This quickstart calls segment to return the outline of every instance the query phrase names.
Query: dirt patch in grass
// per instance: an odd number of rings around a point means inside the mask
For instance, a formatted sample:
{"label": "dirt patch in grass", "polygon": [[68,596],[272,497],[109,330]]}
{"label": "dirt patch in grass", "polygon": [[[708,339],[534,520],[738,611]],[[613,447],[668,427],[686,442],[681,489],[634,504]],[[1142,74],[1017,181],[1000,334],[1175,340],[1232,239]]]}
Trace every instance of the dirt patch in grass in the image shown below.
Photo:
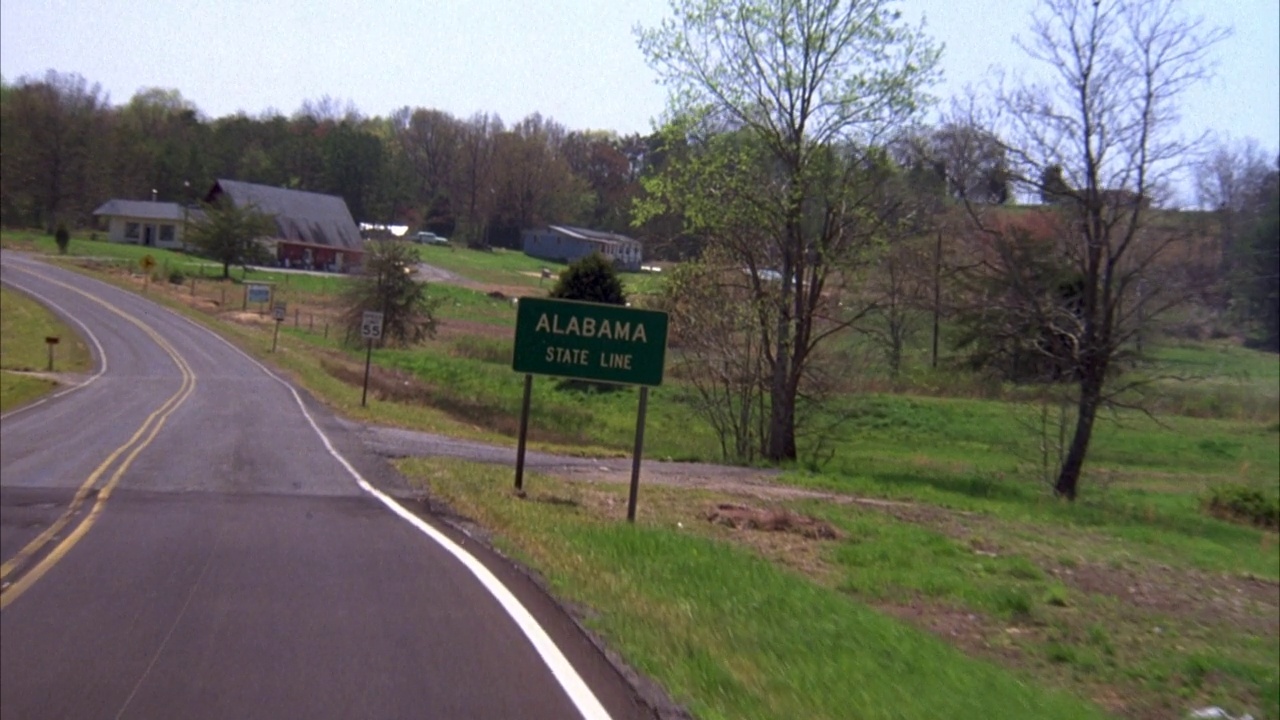
{"label": "dirt patch in grass", "polygon": [[969,609],[919,597],[900,603],[874,603],[873,607],[917,627],[928,630],[970,655],[1005,661],[1017,661],[1022,659],[1022,652],[1011,643],[1001,639],[1029,632],[1025,628],[1007,627],[995,619]]}
{"label": "dirt patch in grass", "polygon": [[839,539],[844,535],[827,522],[782,508],[757,508],[726,503],[721,503],[701,514],[704,520],[732,528],[770,532],[790,533],[811,539],[821,539],[832,540]]}
{"label": "dirt patch in grass", "polygon": [[[1102,563],[1073,562],[1068,566],[1046,554],[1044,548],[1017,539],[1008,532],[1010,524],[980,515],[924,505],[898,504],[871,506],[902,521],[924,526],[964,542],[976,553],[993,557],[1013,552],[1027,557],[1069,587],[1082,592],[1113,597],[1142,610],[1201,623],[1224,623],[1259,633],[1280,634],[1280,583],[1260,578],[1223,575],[1157,564],[1116,566]],[[1039,526],[1033,534],[1052,545],[1054,532],[1068,532]],[[1076,540],[1084,539],[1079,531],[1071,535]]]}
{"label": "dirt patch in grass", "polygon": [[223,318],[244,325],[269,326],[275,321],[270,314],[261,314],[255,311],[237,311],[228,312],[222,315]]}
{"label": "dirt patch in grass", "polygon": [[453,340],[462,337],[480,337],[494,339],[512,339],[513,331],[510,327],[465,320],[450,319],[440,321],[437,326],[435,339],[439,341]]}
{"label": "dirt patch in grass", "polygon": [[1280,585],[1266,580],[1213,575],[1197,571],[1160,566],[1137,568],[1122,567],[1118,568],[1096,564],[1080,564],[1072,568],[1053,568],[1049,570],[1067,585],[1083,592],[1113,597],[1138,610],[1190,620],[1207,625],[1223,624],[1246,630],[1253,634],[1272,636],[1280,634]]}

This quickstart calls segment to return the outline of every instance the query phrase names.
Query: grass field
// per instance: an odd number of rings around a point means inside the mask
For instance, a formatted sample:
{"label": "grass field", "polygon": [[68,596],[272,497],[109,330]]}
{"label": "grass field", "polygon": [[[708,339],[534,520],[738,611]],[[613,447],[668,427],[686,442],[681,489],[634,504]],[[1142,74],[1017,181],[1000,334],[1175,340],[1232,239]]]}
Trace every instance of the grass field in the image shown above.
{"label": "grass field", "polygon": [[0,288],[0,412],[6,412],[57,388],[59,383],[51,379],[24,373],[47,371],[49,355],[45,339],[50,336],[59,338],[59,342],[54,348],[54,371],[61,373],[76,373],[88,371],[92,366],[92,355],[85,341],[52,313],[24,294],[5,288]]}
{"label": "grass field", "polygon": [[[517,251],[500,248],[485,251],[453,246],[418,245],[419,255],[423,262],[445,269],[477,282],[498,285],[538,287],[541,282],[541,269],[550,268],[553,278],[564,268],[564,264],[533,258]],[[544,281],[548,286],[552,281]]]}
{"label": "grass field", "polygon": [[[766,495],[732,484],[643,485],[637,526],[618,522],[626,503],[624,486],[532,476],[525,500],[510,493],[510,469],[422,459],[398,462],[406,477],[489,531],[497,545],[546,577],[554,593],[584,609],[586,623],[702,718],[883,717],[1183,717],[1191,709],[1215,704],[1233,714],[1280,720],[1280,545],[1276,533],[1212,517],[1201,506],[1207,490],[1241,483],[1274,497],[1280,486],[1280,365],[1275,357],[1222,343],[1162,346],[1154,418],[1132,411],[1102,417],[1076,504],[1055,500],[1044,482],[1034,425],[1039,409],[1009,389],[979,392],[963,377],[950,393],[947,371],[921,377],[924,394],[861,391],[827,408],[844,420],[827,444],[835,451],[828,463],[805,463],[782,475],[783,486],[833,494],[827,499]],[[153,284],[152,295],[212,324],[257,356],[281,366],[336,410],[355,419],[513,444],[522,383],[510,369],[511,304],[476,291],[432,285],[443,301],[441,336],[417,349],[376,351],[370,408],[359,407],[361,355],[336,343],[337,298],[342,280],[278,280],[294,314],[282,329],[280,353],[269,354],[271,322],[235,303],[238,286],[206,281],[192,288]],[[541,377],[535,383],[530,434],[535,447],[594,456],[627,454],[631,447],[637,392],[590,392]],[[645,458],[716,460],[716,439],[692,413],[680,383],[669,383],[651,392]],[[524,256],[424,247],[424,256],[449,254],[460,274],[504,287],[523,283]],[[108,280],[140,290],[140,281],[101,266]]]}
{"label": "grass field", "polygon": [[[646,521],[634,527],[615,521],[618,507],[625,504],[625,489],[567,483],[543,476],[530,477],[531,499],[521,501],[503,490],[511,478],[502,469],[431,460],[412,460],[401,463],[410,476],[424,478],[458,510],[488,527],[502,528],[501,546],[543,571],[557,595],[593,609],[588,623],[641,670],[660,681],[699,718],[1103,718],[1101,711],[1060,691],[1042,687],[987,660],[971,658],[941,640],[877,611],[839,588],[806,580],[803,575],[732,541],[691,512],[689,493],[645,487]],[[613,508],[614,518],[606,520],[604,508]]]}

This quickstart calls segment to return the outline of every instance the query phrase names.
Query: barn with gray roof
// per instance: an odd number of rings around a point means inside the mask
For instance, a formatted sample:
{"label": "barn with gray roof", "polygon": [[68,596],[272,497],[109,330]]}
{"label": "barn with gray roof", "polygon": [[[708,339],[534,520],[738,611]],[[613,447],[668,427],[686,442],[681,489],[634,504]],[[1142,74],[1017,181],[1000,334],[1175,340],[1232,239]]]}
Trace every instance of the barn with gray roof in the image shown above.
{"label": "barn with gray roof", "polygon": [[213,203],[225,198],[238,207],[254,207],[260,212],[273,216],[278,231],[275,237],[262,239],[273,252],[277,263],[284,267],[341,272],[348,272],[359,267],[363,254],[363,243],[358,227],[342,197],[226,179],[218,179],[205,197],[206,202]]}

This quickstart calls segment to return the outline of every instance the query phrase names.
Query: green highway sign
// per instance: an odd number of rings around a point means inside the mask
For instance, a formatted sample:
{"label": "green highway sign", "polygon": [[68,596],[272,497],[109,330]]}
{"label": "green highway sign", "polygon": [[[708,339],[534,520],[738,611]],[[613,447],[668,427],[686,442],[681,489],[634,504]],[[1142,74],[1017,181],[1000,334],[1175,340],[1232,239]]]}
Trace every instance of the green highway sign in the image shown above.
{"label": "green highway sign", "polygon": [[633,309],[622,306],[543,298],[519,298],[512,368],[518,372],[624,384],[655,386],[662,384],[669,317],[663,312]]}

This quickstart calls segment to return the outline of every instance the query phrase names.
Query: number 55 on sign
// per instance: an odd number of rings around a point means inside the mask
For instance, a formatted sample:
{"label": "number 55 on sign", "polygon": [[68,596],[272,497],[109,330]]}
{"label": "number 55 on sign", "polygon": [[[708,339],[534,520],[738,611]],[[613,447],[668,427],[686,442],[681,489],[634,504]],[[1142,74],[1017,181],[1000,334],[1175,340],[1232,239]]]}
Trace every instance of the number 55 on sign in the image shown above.
{"label": "number 55 on sign", "polygon": [[379,340],[382,334],[383,322],[383,313],[375,311],[365,311],[362,316],[361,331],[362,338],[368,340]]}

